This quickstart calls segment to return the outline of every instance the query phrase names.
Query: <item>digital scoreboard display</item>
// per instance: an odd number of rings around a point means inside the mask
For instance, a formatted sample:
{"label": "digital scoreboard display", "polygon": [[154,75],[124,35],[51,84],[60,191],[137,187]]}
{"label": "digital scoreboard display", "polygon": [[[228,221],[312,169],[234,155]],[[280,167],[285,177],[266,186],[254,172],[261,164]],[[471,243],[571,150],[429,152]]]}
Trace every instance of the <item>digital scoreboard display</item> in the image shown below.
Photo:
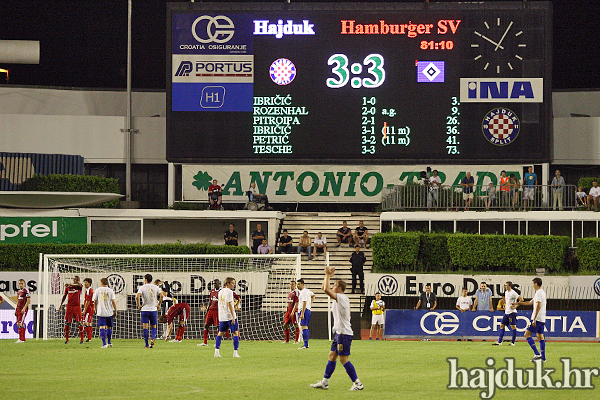
{"label": "digital scoreboard display", "polygon": [[550,2],[478,3],[172,3],[168,5],[167,86],[167,158],[170,162],[261,163],[445,163],[548,162],[551,158],[551,43],[552,11]]}

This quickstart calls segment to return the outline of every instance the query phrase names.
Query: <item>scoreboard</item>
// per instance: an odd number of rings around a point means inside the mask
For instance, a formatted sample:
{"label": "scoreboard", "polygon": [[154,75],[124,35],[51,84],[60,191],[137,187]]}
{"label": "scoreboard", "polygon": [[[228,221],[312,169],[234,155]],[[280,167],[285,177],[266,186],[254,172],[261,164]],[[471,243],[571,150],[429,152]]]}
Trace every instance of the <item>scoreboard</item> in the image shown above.
{"label": "scoreboard", "polygon": [[551,80],[552,10],[550,2],[426,3],[243,3],[168,3],[167,12],[167,159],[172,162],[263,163],[446,163],[547,163],[551,158]]}

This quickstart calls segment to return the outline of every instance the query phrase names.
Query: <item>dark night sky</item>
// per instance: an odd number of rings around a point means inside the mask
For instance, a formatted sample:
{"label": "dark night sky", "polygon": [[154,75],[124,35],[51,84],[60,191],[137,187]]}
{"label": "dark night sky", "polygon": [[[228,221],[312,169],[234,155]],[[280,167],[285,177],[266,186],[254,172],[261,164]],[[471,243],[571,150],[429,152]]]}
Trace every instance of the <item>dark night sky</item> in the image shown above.
{"label": "dark night sky", "polygon": [[[27,40],[39,40],[41,44],[40,65],[22,65],[0,64],[0,68],[10,69],[10,84],[102,88],[125,88],[127,21],[127,0],[0,0],[0,39]],[[600,89],[600,76],[598,66],[600,59],[600,37],[596,16],[600,15],[600,0],[554,0],[553,89]],[[165,89],[166,0],[133,0],[133,87],[140,89]],[[423,2],[423,0],[403,1],[406,2]],[[373,0],[365,2],[391,2]]]}

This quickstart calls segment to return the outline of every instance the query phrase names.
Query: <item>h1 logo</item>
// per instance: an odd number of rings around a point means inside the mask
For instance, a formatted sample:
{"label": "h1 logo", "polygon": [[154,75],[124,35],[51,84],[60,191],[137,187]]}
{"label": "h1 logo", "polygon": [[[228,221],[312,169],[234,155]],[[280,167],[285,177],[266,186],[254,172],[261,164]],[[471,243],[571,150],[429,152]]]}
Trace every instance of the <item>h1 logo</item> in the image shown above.
{"label": "h1 logo", "polygon": [[222,86],[207,86],[203,88],[200,103],[202,108],[219,108],[223,106],[224,102],[225,92],[225,88]]}

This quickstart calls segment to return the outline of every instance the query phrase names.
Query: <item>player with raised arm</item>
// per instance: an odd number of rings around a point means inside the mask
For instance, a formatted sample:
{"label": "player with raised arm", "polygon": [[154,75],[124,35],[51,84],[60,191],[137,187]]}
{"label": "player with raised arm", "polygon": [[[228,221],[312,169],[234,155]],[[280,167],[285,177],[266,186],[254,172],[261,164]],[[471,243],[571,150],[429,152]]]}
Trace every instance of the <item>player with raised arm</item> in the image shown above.
{"label": "player with raised arm", "polygon": [[220,352],[222,337],[226,331],[230,329],[233,334],[233,346],[234,348],[233,357],[239,358],[238,352],[239,344],[239,332],[238,321],[234,307],[234,302],[233,289],[236,283],[235,279],[231,277],[226,277],[224,288],[219,291],[218,299],[219,315],[219,332],[216,338],[215,351],[214,357],[221,357]]}
{"label": "player with raised arm", "polygon": [[85,278],[83,282],[84,282],[84,288],[86,289],[84,297],[84,307],[82,312],[84,329],[87,336],[86,342],[91,341],[93,333],[92,323],[94,312],[94,303],[92,299],[94,291],[91,287],[92,283],[92,278]]}
{"label": "player with raised arm", "polygon": [[[162,291],[159,287],[152,283],[152,275],[147,273],[144,277],[144,284],[138,290],[136,297],[136,305],[141,311],[141,320],[143,327],[143,333],[145,344],[145,348],[153,348],[157,333],[157,311],[160,307],[163,299]],[[150,344],[148,343],[149,337],[149,325],[151,328],[151,340]],[[143,306],[140,302],[141,298],[143,302]]]}
{"label": "player with raised arm", "polygon": [[[503,339],[505,332],[505,326],[509,324],[512,331],[512,340],[510,345],[514,347],[515,343],[517,330],[516,329],[516,320],[517,312],[516,307],[520,301],[523,301],[522,297],[514,290],[512,288],[513,285],[511,281],[507,281],[505,284],[505,313],[502,320],[500,327],[499,340],[492,345],[502,345]],[[512,305],[515,304],[515,307]]]}
{"label": "player with raised arm", "polygon": [[[522,301],[517,302],[513,307],[520,305],[533,305],[533,310],[531,319],[531,323],[524,335],[528,343],[534,352],[534,356],[531,360],[531,362],[538,360],[546,361],[545,350],[545,346],[544,329],[545,325],[547,300],[545,291],[541,288],[542,284],[541,278],[537,277],[533,279],[533,286],[536,291],[532,300],[526,302]],[[540,344],[540,352],[538,352],[534,339],[530,336],[535,333]]]}
{"label": "player with raised arm", "polygon": [[[18,284],[19,289],[17,292],[17,305],[15,309],[15,314],[16,320],[18,327],[19,339],[14,343],[24,343],[26,340],[25,335],[26,329],[25,322],[25,318],[28,312],[29,307],[31,299],[30,291],[25,286],[25,279],[19,279]],[[3,298],[1,303],[3,302]]]}
{"label": "player with raised arm", "polygon": [[113,290],[108,287],[108,279],[103,277],[100,281],[100,287],[96,289],[93,295],[92,300],[96,309],[97,319],[100,334],[103,344],[102,348],[107,348],[112,347],[112,329],[114,325],[114,319],[117,314],[116,298]]}
{"label": "player with raised arm", "polygon": [[210,292],[209,297],[209,305],[208,309],[203,304],[200,309],[207,312],[205,322],[203,333],[203,343],[197,345],[200,346],[207,346],[210,324],[219,326],[219,312],[218,303],[219,299],[218,296],[221,284],[219,279],[214,279],[213,283],[213,287]]}
{"label": "player with raised arm", "polygon": [[293,279],[290,283],[290,291],[288,294],[288,301],[287,308],[286,312],[284,316],[284,325],[283,325],[285,336],[285,341],[282,343],[289,343],[290,337],[289,325],[293,325],[295,328],[295,342],[298,342],[299,336],[299,328],[297,318],[298,305],[299,297],[299,291],[296,287],[296,283]]}
{"label": "player with raised arm", "polygon": [[308,324],[309,326],[311,315],[311,306],[314,301],[316,297],[314,293],[305,287],[304,279],[299,279],[297,282],[298,288],[300,291],[299,295],[298,308],[300,315],[300,324],[304,345],[298,349],[309,349],[309,337],[310,337]]}
{"label": "player with raised arm", "polygon": [[348,298],[344,293],[347,285],[343,280],[337,280],[331,288],[330,285],[330,278],[335,272],[335,268],[331,268],[325,267],[325,276],[322,285],[322,289],[333,301],[332,310],[334,321],[333,330],[335,335],[330,349],[329,358],[325,371],[324,378],[320,381],[310,386],[314,388],[328,389],[329,384],[329,380],[335,370],[337,359],[339,358],[353,384],[350,391],[363,390],[363,386],[358,378],[354,367],[349,359],[353,333],[351,325],[351,315],[350,302]]}
{"label": "player with raised arm", "polygon": [[191,314],[191,310],[190,306],[186,303],[181,302],[171,306],[167,311],[167,313],[159,318],[159,322],[164,324],[168,324],[168,329],[165,334],[165,340],[168,340],[173,329],[173,322],[175,317],[179,316],[179,325],[175,339],[171,340],[171,342],[182,342],[186,323],[189,318]]}
{"label": "player with raised arm", "polygon": [[80,339],[80,344],[83,344],[84,340],[84,334],[82,320],[81,304],[80,299],[83,287],[80,282],[80,276],[74,275],[72,284],[65,284],[65,292],[62,298],[59,308],[62,308],[64,302],[68,295],[65,316],[65,344],[69,343],[70,324],[72,323],[73,317],[78,324]]}

